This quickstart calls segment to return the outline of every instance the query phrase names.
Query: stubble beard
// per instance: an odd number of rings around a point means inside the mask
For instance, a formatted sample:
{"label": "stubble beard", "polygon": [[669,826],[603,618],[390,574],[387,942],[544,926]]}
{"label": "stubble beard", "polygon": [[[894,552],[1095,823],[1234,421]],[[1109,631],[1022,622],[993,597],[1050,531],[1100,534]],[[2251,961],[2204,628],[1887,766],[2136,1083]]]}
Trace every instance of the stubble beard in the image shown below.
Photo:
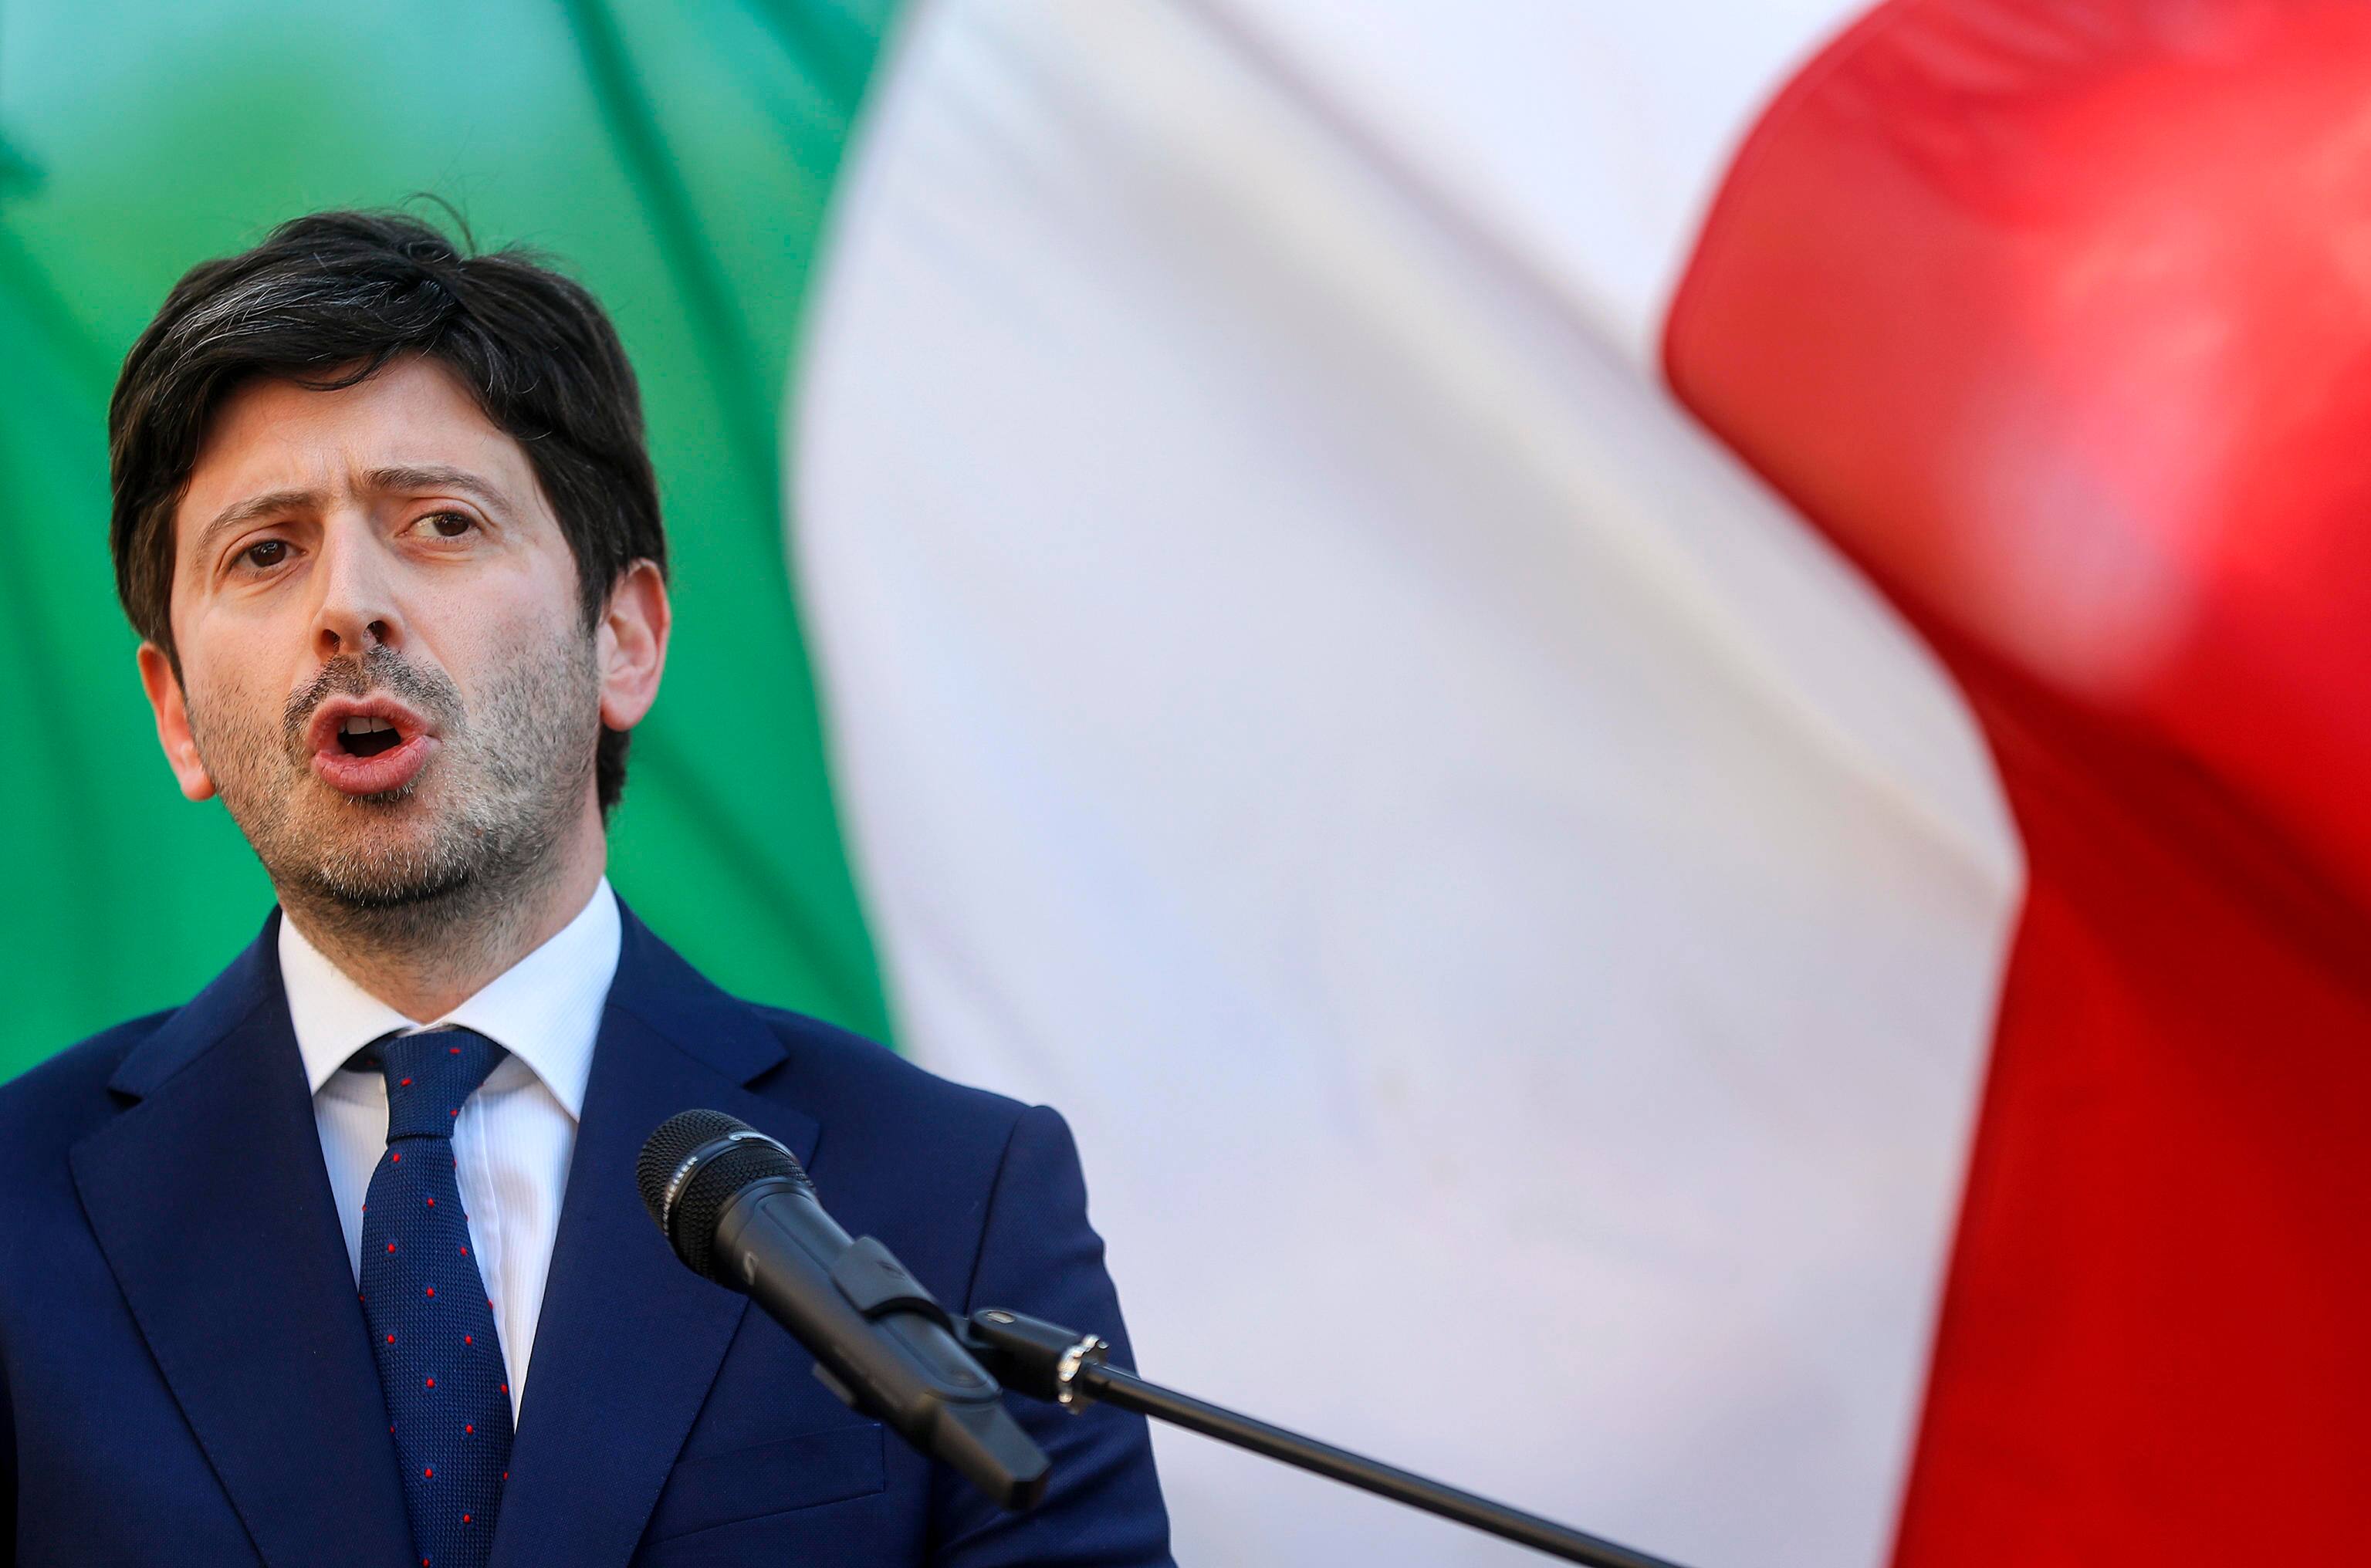
{"label": "stubble beard", "polygon": [[[312,684],[289,698],[275,728],[253,709],[190,713],[193,738],[226,807],[262,863],[283,904],[318,942],[392,962],[500,950],[534,915],[537,891],[562,874],[564,841],[581,820],[592,784],[599,727],[597,670],[590,634],[574,634],[524,655],[492,677],[472,709],[447,676],[385,647],[327,663]],[[390,694],[434,721],[438,748],[420,775],[399,790],[358,798],[335,790],[314,774],[304,739],[313,712],[327,698]]]}

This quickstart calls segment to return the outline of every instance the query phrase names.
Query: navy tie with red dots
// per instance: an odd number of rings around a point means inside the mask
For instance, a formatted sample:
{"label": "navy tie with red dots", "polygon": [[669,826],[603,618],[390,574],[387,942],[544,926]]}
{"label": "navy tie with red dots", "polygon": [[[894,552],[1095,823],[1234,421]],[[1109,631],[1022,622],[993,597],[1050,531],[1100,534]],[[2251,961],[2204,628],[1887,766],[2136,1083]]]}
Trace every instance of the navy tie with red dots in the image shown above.
{"label": "navy tie with red dots", "polygon": [[515,1433],[504,1359],[459,1194],[452,1135],[461,1107],[505,1054],[502,1046],[470,1031],[452,1029],[387,1038],[371,1049],[388,1089],[388,1145],[369,1183],[362,1224],[360,1289],[399,1463],[414,1546],[424,1568],[481,1568],[487,1561]]}

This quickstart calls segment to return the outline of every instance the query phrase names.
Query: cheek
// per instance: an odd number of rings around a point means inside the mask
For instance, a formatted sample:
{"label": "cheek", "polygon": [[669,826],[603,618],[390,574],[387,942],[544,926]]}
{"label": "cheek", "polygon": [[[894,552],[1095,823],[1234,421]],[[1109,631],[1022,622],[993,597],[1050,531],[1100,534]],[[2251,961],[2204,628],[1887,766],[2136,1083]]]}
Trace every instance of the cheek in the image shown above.
{"label": "cheek", "polygon": [[427,585],[428,591],[413,597],[408,617],[411,634],[456,671],[509,662],[527,649],[549,648],[579,630],[575,581],[540,559],[530,561],[511,560],[481,576]]}
{"label": "cheek", "polygon": [[199,737],[278,733],[289,694],[311,674],[308,636],[312,624],[293,595],[206,605],[175,616],[174,624],[180,657],[180,673],[191,724]]}
{"label": "cheek", "polygon": [[234,742],[245,745],[278,733],[285,701],[272,688],[260,660],[222,656],[211,649],[194,656],[185,650],[182,669],[188,715],[192,732],[202,746]]}
{"label": "cheek", "polygon": [[434,659],[457,687],[469,719],[504,731],[565,724],[597,678],[597,665],[590,636],[579,626],[573,606],[528,605],[514,602],[466,627],[458,627],[434,650]]}
{"label": "cheek", "polygon": [[469,680],[468,672],[493,673],[549,664],[558,651],[583,639],[572,612],[548,605],[513,600],[489,605],[457,626],[434,651],[466,687],[481,683]]}

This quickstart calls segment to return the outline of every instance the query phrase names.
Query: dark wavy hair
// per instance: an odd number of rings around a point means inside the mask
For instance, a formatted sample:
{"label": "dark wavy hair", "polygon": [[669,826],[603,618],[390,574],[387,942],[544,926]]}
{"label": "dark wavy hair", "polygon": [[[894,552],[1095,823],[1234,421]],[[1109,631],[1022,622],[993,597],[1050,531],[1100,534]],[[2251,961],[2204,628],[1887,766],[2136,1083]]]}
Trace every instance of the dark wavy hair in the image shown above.
{"label": "dark wavy hair", "polygon": [[[584,626],[594,626],[619,576],[638,559],[665,569],[665,541],[635,376],[611,324],[593,295],[527,250],[478,253],[410,214],[335,211],[289,220],[250,250],[195,266],[176,285],[128,355],[110,401],[111,544],[119,596],[134,628],[179,667],[169,618],[177,513],[213,417],[234,389],[256,376],[279,376],[319,391],[355,386],[405,353],[442,363],[468,390],[489,421],[521,444],[558,518],[575,561]],[[596,756],[596,787],[603,814],[612,812],[623,790],[629,735],[604,727]]]}

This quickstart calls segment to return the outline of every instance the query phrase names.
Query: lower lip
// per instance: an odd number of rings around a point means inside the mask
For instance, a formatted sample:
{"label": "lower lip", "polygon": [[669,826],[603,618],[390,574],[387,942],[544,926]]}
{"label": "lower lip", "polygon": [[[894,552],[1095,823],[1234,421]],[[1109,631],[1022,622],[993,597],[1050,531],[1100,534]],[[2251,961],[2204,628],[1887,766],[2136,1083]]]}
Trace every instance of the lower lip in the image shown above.
{"label": "lower lip", "polygon": [[427,762],[437,742],[427,734],[417,734],[388,750],[366,757],[349,754],[335,745],[313,754],[313,769],[327,784],[347,794],[356,796],[375,795],[399,790],[412,781]]}

